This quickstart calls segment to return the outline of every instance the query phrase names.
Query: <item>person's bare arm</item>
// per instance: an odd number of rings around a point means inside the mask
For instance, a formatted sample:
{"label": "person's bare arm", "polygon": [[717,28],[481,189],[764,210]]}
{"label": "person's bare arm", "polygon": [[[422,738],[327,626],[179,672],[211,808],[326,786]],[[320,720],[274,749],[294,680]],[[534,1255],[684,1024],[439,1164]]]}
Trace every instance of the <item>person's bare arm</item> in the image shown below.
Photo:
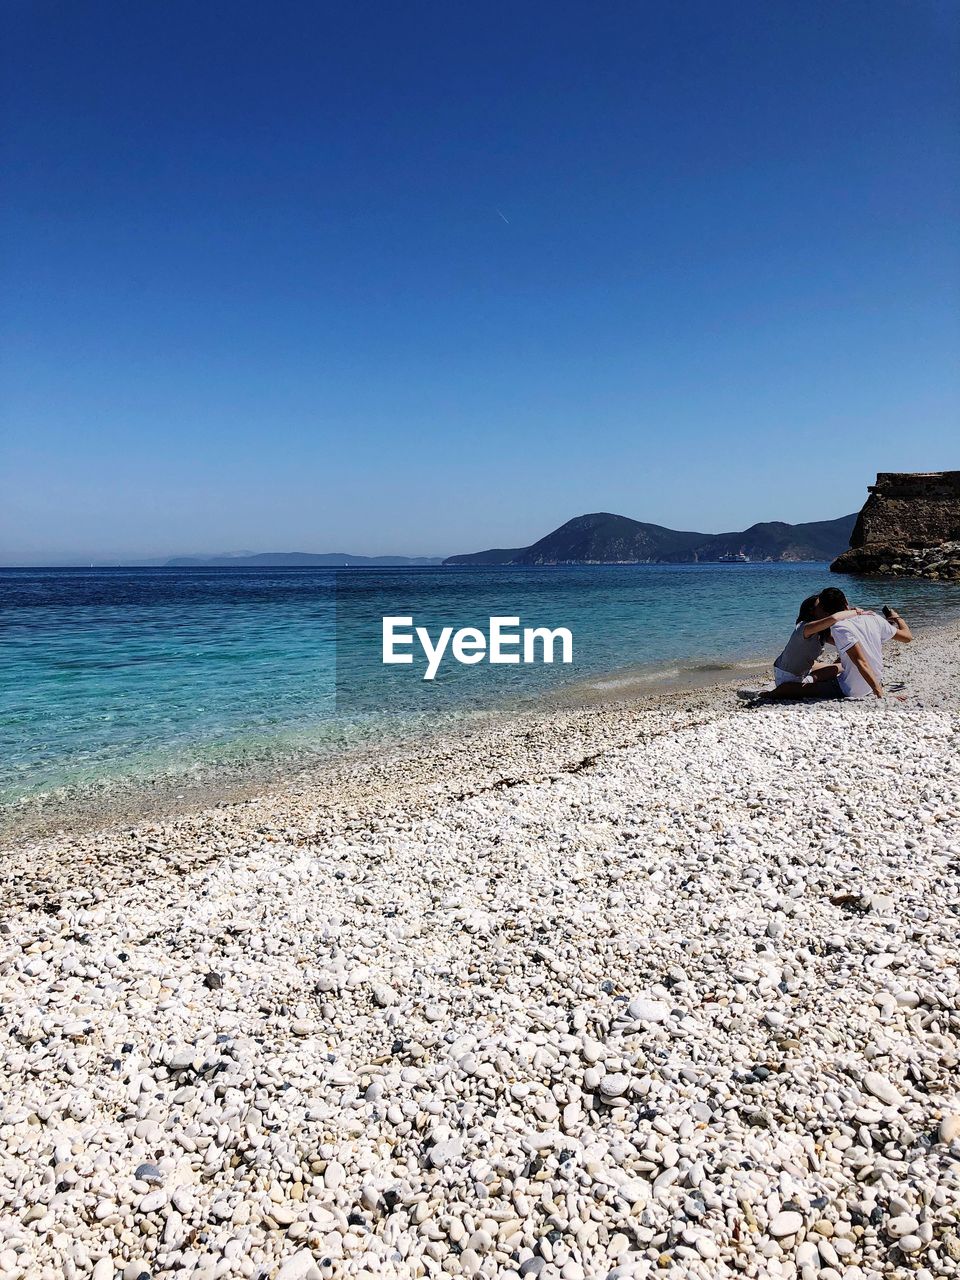
{"label": "person's bare arm", "polygon": [[883,698],[883,690],[859,643],[855,643],[846,650],[847,655],[856,667],[876,697]]}
{"label": "person's bare arm", "polygon": [[911,630],[903,618],[895,611],[891,609],[888,613],[888,620],[898,628],[891,639],[904,643],[910,643],[913,638]]}
{"label": "person's bare arm", "polygon": [[839,611],[822,619],[815,620],[806,624],[803,631],[804,638],[809,638],[822,631],[830,629],[835,623],[860,615],[867,611],[857,608],[851,608]]}

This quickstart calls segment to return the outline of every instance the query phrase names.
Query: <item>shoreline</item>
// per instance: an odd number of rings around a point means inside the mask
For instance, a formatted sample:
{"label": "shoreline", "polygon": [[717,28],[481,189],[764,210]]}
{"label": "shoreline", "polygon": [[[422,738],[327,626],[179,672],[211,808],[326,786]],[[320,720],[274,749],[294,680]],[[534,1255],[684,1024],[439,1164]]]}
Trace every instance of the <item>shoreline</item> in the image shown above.
{"label": "shoreline", "polygon": [[888,653],[887,685],[906,684],[907,700],[746,706],[727,687],[538,713],[338,770],[322,792],[303,780],[276,793],[133,829],[120,827],[33,843],[3,856],[0,944],[0,1069],[9,1085],[0,1116],[0,1269],[13,1280],[123,1276],[308,1280],[455,1275],[539,1280],[779,1278],[960,1277],[960,965],[960,627],[955,623]]}
{"label": "shoreline", "polygon": [[[364,740],[311,761],[280,762],[264,771],[247,765],[215,766],[203,783],[184,778],[118,778],[61,801],[54,791],[7,806],[0,832],[0,858],[52,843],[67,850],[74,840],[94,839],[119,829],[173,832],[185,823],[192,828],[208,814],[228,814],[231,822],[254,804],[281,809],[286,795],[294,801],[313,790],[320,794],[320,806],[327,814],[336,807],[330,796],[339,790],[361,795],[368,788],[391,787],[394,776],[407,772],[412,757],[429,763],[430,770],[463,768],[458,749],[466,741],[482,759],[473,765],[484,777],[493,769],[501,738],[514,745],[552,742],[544,766],[548,768],[555,750],[564,761],[563,740],[606,743],[610,728],[606,719],[616,719],[616,732],[627,732],[635,716],[644,721],[657,715],[659,708],[680,710],[685,705],[712,715],[739,709],[733,692],[744,683],[769,680],[770,662],[745,660],[704,662],[654,674],[628,667],[574,681],[518,702],[484,709],[450,721],[395,734],[383,742]],[[924,630],[920,644],[949,643],[960,623],[955,619]],[[537,763],[532,756],[523,766],[536,773]]]}
{"label": "shoreline", "polygon": [[[107,766],[93,764],[110,748],[94,734],[89,742],[68,737],[71,752],[58,770],[53,756],[44,766],[45,745],[38,741],[35,753],[41,765],[30,781],[43,787],[14,799],[14,774],[7,778],[9,798],[0,805],[0,851],[49,837],[73,835],[111,825],[137,826],[166,821],[226,802],[237,803],[275,794],[291,786],[323,785],[339,766],[348,770],[367,768],[365,761],[386,752],[418,752],[425,740],[451,738],[487,725],[492,733],[508,722],[536,716],[542,709],[577,709],[585,704],[646,702],[662,693],[704,689],[765,673],[778,636],[764,655],[745,655],[751,641],[749,633],[735,644],[714,643],[711,657],[702,655],[675,662],[661,659],[649,664],[623,664],[620,653],[609,653],[600,671],[579,673],[553,686],[479,695],[485,706],[438,709],[438,714],[415,715],[409,707],[375,725],[370,714],[316,721],[311,727],[299,726],[295,716],[277,733],[258,734],[254,715],[245,737],[226,733],[217,740],[214,722],[205,731],[215,735],[210,741],[165,745],[163,726],[148,751],[145,738],[132,756],[114,755]],[[943,600],[946,616],[960,609],[960,596]],[[92,730],[102,706],[87,707]],[[753,647],[767,648],[753,635]],[[19,758],[14,747],[10,764]]]}
{"label": "shoreline", "polygon": [[440,806],[522,783],[537,783],[552,775],[578,771],[607,752],[720,716],[733,707],[735,684],[727,682],[693,689],[651,691],[639,697],[609,697],[571,704],[551,705],[545,700],[533,707],[463,720],[454,731],[443,729],[393,741],[385,748],[366,745],[263,787],[258,781],[208,805],[182,807],[173,795],[150,813],[130,822],[122,814],[105,822],[85,813],[65,829],[22,835],[14,832],[10,843],[0,843],[0,904],[8,905],[19,891],[9,870],[11,859],[49,865],[52,878],[62,878],[67,867],[78,860],[85,866],[90,848],[113,854],[137,876],[146,877],[158,870],[142,858],[153,849],[163,850],[163,862],[178,867],[177,854],[189,857],[189,845],[208,828],[216,828],[231,848],[248,840],[251,831],[281,834],[310,807],[311,834],[330,838],[369,819],[380,820],[412,814],[427,815]]}
{"label": "shoreline", "polygon": [[[86,866],[90,848],[145,878],[189,855],[190,842],[210,828],[217,829],[227,849],[242,845],[252,831],[284,832],[312,805],[315,835],[330,837],[365,820],[431,812],[445,802],[592,766],[608,751],[629,747],[668,732],[745,711],[735,691],[746,683],[769,682],[770,665],[744,661],[731,678],[732,663],[705,664],[682,672],[680,679],[647,687],[644,681],[592,677],[513,706],[485,710],[443,726],[430,726],[380,744],[370,741],[274,777],[235,778],[224,787],[213,780],[195,790],[174,786],[160,792],[121,788],[119,803],[89,801],[57,817],[42,814],[34,825],[27,822],[0,831],[0,906],[24,899],[7,867],[27,863],[47,866],[53,882],[74,862]],[[919,651],[960,643],[960,620],[926,630],[912,646],[888,648],[888,676],[901,660],[916,670],[915,695],[949,700],[952,692],[910,659]],[[143,856],[156,848],[160,863]]]}
{"label": "shoreline", "polygon": [[6,804],[0,828],[0,854],[48,839],[67,839],[111,827],[150,825],[175,821],[178,817],[279,796],[291,788],[315,787],[323,790],[374,765],[377,776],[384,754],[393,759],[436,750],[446,758],[462,738],[480,736],[485,742],[521,723],[575,716],[589,708],[645,704],[673,695],[706,693],[730,685],[734,672],[738,681],[760,676],[770,665],[757,661],[703,663],[655,672],[629,668],[576,680],[519,701],[501,704],[389,735],[384,742],[370,736],[341,749],[317,747],[312,761],[290,751],[290,758],[267,765],[224,763],[209,767],[209,776],[200,781],[189,775],[120,776],[83,786],[64,797],[58,789]]}

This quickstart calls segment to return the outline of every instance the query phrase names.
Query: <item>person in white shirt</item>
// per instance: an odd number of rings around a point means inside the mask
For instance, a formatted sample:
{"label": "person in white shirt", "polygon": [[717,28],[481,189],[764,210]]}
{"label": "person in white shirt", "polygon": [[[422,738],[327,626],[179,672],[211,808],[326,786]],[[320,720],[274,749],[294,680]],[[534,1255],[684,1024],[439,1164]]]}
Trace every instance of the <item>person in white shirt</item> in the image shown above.
{"label": "person in white shirt", "polygon": [[775,688],[764,695],[774,700],[811,696],[823,696],[825,691],[832,696],[837,696],[838,691],[828,687],[835,684],[840,672],[840,663],[819,661],[831,627],[847,618],[861,614],[863,610],[852,608],[824,616],[819,609],[819,595],[812,595],[802,601],[795,627],[773,667]]}
{"label": "person in white shirt", "polygon": [[[892,639],[905,643],[912,641],[912,634],[906,622],[893,610],[885,609],[883,614],[867,613],[845,618],[832,626],[830,634],[840,658],[839,691],[845,698],[858,699],[872,696],[883,698],[883,644]],[[821,592],[818,607],[823,616],[836,613],[849,607],[844,593],[838,588],[830,587]]]}

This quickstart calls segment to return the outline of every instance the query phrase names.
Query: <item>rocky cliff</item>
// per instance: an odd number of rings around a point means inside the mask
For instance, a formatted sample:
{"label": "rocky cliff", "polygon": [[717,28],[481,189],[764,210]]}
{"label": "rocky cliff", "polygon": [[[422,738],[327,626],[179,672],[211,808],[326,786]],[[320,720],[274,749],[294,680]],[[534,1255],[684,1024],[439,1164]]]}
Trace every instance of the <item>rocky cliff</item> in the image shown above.
{"label": "rocky cliff", "polygon": [[960,580],[960,470],[930,473],[880,473],[855,523],[849,548],[831,564],[834,572],[926,577],[945,580]]}

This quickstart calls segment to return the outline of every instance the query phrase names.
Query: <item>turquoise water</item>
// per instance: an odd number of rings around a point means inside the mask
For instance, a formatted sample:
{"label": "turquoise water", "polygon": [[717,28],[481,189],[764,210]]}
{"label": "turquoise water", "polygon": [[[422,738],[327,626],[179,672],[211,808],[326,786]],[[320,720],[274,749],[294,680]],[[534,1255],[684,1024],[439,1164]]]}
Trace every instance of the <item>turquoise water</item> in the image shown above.
{"label": "turquoise water", "polygon": [[[772,660],[790,629],[799,600],[827,583],[842,583],[858,602],[874,606],[889,598],[920,627],[960,612],[960,589],[931,583],[833,579],[824,565],[623,566],[539,569],[305,570],[0,570],[0,801],[9,815],[26,801],[80,794],[120,782],[150,783],[232,776],[308,762],[355,744],[545,696],[589,696],[644,686],[707,669]],[[381,666],[379,618],[403,612],[430,626],[483,624],[490,615],[516,615],[527,625],[567,626],[575,636],[572,666],[463,667],[446,662],[432,685],[422,681],[422,669]]]}

